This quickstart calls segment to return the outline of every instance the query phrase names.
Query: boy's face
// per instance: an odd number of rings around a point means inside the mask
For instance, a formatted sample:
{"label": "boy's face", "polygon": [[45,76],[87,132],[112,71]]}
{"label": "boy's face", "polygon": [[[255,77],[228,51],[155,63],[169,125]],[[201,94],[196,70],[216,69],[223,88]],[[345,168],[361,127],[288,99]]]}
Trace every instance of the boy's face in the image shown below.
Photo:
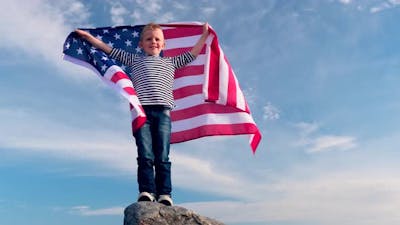
{"label": "boy's face", "polygon": [[145,31],[142,35],[142,38],[139,43],[139,47],[141,47],[148,55],[152,55],[155,56],[159,55],[161,51],[165,46],[164,37],[163,33],[161,29],[155,29],[153,30],[149,30]]}

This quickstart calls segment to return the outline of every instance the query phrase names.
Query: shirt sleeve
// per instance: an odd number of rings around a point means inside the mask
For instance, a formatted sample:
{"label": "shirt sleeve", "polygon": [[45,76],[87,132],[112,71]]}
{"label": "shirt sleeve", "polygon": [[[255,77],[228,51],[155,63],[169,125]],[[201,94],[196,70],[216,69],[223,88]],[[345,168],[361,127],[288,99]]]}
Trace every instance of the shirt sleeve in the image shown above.
{"label": "shirt sleeve", "polygon": [[186,52],[182,54],[174,57],[172,57],[172,62],[176,69],[179,68],[183,67],[188,64],[195,60],[196,57],[192,54],[190,52]]}
{"label": "shirt sleeve", "polygon": [[133,64],[135,60],[138,56],[137,54],[132,54],[134,53],[127,52],[121,49],[116,48],[112,48],[112,49],[109,55],[110,57],[115,59],[119,61],[123,64],[129,66]]}

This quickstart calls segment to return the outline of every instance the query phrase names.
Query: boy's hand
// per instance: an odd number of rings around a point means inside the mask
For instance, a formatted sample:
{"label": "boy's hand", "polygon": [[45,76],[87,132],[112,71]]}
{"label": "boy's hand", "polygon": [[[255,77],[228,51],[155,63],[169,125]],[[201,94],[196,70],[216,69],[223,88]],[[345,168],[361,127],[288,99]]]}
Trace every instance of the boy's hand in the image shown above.
{"label": "boy's hand", "polygon": [[92,35],[88,32],[83,30],[77,29],[74,31],[82,38],[87,39],[91,37]]}
{"label": "boy's hand", "polygon": [[98,39],[92,35],[88,32],[83,30],[77,29],[75,31],[78,35],[79,36],[87,41],[93,45],[93,47],[100,49],[106,53],[109,54],[111,53],[112,48],[106,44],[102,41]]}
{"label": "boy's hand", "polygon": [[203,35],[206,36],[208,35],[209,31],[209,26],[207,22],[203,24]]}

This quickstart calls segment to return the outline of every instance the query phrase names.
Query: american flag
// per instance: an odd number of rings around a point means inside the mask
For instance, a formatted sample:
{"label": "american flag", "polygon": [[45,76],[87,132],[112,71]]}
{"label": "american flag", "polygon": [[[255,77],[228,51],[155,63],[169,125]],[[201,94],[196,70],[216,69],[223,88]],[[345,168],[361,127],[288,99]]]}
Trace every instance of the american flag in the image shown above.
{"label": "american flag", "polygon": [[[245,134],[250,136],[250,145],[254,154],[261,139],[261,134],[252,117],[247,103],[234,73],[218,42],[217,36],[214,30],[210,27],[210,34],[199,56],[190,64],[176,71],[173,91],[176,107],[171,111],[172,126],[171,143],[178,143],[207,136],[224,135],[240,135]],[[105,53],[91,46],[91,44],[78,37],[75,32],[71,32],[64,43],[64,59],[91,69],[106,83],[129,101],[132,120],[132,131],[134,132],[142,126],[145,121],[146,117],[129,77],[129,68],[117,61],[108,57]],[[166,42],[166,47],[161,54],[166,57],[174,56],[192,48],[199,38],[202,32],[202,23],[192,22],[194,23],[177,23],[161,24]],[[144,54],[138,46],[139,38],[143,25],[132,26],[105,27],[89,29],[83,29],[110,46],[139,54]]]}

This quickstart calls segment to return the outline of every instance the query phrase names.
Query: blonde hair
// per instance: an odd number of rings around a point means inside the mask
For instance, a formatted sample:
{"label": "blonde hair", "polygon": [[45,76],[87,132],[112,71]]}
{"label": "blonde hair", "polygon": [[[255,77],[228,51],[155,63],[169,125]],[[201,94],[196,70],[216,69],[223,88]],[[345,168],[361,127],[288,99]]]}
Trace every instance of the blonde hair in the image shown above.
{"label": "blonde hair", "polygon": [[143,36],[144,33],[149,30],[154,30],[158,29],[162,30],[161,26],[158,24],[151,22],[144,26],[140,35],[140,40],[142,40]]}

